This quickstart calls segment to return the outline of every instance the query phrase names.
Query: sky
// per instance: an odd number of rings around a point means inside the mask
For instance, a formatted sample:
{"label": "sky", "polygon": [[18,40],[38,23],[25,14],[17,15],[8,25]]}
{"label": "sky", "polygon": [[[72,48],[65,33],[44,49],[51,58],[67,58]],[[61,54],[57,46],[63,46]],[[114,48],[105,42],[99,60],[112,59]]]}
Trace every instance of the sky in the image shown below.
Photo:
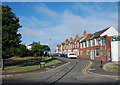
{"label": "sky", "polygon": [[42,45],[43,44],[50,45],[50,38],[51,40],[51,49],[53,53],[56,47],[56,46],[64,41],[68,38],[73,37],[73,38],[78,34],[79,36],[83,36],[83,33],[86,29],[87,33],[94,33],[101,30],[106,28],[112,26],[117,29],[118,29],[118,3],[116,2],[4,2],[1,4],[5,5],[9,5],[12,9],[12,12],[16,14],[17,17],[19,17],[22,28],[20,28],[18,32],[22,34],[22,43],[26,43],[30,44],[34,41],[36,42],[40,41]]}

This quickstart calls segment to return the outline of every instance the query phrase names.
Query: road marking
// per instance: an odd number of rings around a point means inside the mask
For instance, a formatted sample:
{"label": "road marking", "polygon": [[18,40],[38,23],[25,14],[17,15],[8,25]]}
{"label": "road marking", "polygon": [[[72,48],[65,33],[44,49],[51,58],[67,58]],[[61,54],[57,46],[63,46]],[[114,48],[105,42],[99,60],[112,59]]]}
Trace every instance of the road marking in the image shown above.
{"label": "road marking", "polygon": [[8,75],[2,75],[2,77],[7,77],[18,76],[27,75],[38,74],[39,73],[40,74],[54,70],[64,66],[70,63],[69,61],[68,63],[66,63],[62,65],[55,68],[51,69],[47,71],[42,72],[38,73],[40,72],[34,73],[36,72],[30,73],[20,74]]}
{"label": "road marking", "polygon": [[90,67],[92,64],[92,62],[90,60],[89,63],[82,71],[83,74],[87,75],[88,74],[87,71]]}

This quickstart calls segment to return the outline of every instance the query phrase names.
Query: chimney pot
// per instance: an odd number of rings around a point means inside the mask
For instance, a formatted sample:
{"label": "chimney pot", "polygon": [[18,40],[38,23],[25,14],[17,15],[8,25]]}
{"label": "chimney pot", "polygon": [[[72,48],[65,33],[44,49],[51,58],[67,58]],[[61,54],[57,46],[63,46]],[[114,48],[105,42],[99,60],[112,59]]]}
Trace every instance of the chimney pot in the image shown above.
{"label": "chimney pot", "polygon": [[40,44],[40,41],[37,43]]}
{"label": "chimney pot", "polygon": [[84,37],[87,36],[87,33],[88,32],[84,31]]}
{"label": "chimney pot", "polygon": [[77,36],[76,34],[76,38],[79,38],[78,34]]}
{"label": "chimney pot", "polygon": [[72,41],[73,39],[71,36],[70,40]]}

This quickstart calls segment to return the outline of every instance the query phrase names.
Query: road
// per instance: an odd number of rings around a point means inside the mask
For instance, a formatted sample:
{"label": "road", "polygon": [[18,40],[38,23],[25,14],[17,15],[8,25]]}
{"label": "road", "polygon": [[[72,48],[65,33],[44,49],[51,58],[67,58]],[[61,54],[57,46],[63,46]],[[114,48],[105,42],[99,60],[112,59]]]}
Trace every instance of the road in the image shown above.
{"label": "road", "polygon": [[97,76],[86,75],[82,72],[85,67],[88,66],[89,62],[88,61],[90,60],[84,59],[71,59],[59,57],[57,57],[58,59],[63,60],[70,62],[70,63],[66,65],[56,69],[40,74],[41,73],[33,73],[29,75],[25,75],[19,76],[9,77],[3,78],[2,82],[3,82],[4,85],[9,85],[11,83],[12,83],[11,85],[13,85],[13,83],[18,83],[22,83],[22,85],[23,85],[23,83],[26,85],[28,82],[29,84],[27,85],[40,85],[45,84],[49,85],[56,84],[64,84],[62,83],[67,84],[67,83],[71,84],[69,83],[80,84],[84,84],[95,83],[93,84],[98,83],[112,83],[111,85],[113,85],[113,83],[116,83],[119,81],[109,78],[105,77],[101,77]]}

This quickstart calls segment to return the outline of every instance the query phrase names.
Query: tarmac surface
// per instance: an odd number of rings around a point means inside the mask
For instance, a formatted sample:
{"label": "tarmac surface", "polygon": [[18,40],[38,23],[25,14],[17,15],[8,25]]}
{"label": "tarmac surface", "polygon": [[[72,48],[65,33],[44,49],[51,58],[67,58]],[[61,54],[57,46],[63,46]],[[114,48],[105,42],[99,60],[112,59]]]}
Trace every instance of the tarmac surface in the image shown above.
{"label": "tarmac surface", "polygon": [[[60,57],[55,57],[58,59],[62,61],[71,62],[65,65],[63,65],[59,67],[57,67],[52,70],[50,70],[46,72],[41,73],[38,71],[33,73],[29,73],[29,75],[24,75],[24,74],[19,76],[3,77],[2,82],[3,85],[53,85],[55,84],[60,85],[67,84],[71,85],[69,84],[87,85],[102,85],[100,84],[105,85],[119,85],[119,84],[118,80],[116,80],[112,78],[97,76],[93,75],[85,74],[83,70],[85,70],[86,67],[90,64],[88,59],[71,59]],[[103,72],[100,70],[99,72],[99,67],[98,67],[99,63],[99,61],[93,61],[92,60],[93,64],[91,68],[92,69],[94,69],[98,68],[97,70],[96,74],[97,73]],[[96,70],[92,70],[94,71]],[[95,64],[96,63],[98,64]]]}

